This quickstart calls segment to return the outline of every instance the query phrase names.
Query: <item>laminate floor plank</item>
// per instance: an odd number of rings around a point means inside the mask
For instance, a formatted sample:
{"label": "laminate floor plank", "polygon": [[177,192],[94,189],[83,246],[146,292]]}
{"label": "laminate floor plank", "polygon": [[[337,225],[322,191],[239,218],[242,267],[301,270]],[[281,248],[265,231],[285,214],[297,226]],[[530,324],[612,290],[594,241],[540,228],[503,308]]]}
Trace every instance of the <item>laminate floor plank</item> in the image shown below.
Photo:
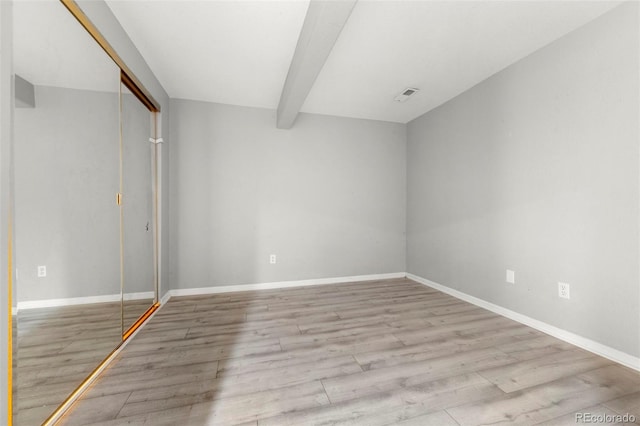
{"label": "laminate floor plank", "polygon": [[613,362],[603,358],[595,357],[589,353],[580,349],[573,349],[564,351],[491,369],[479,371],[481,375],[508,393],[577,374],[611,364]]}
{"label": "laminate floor plank", "polygon": [[155,369],[144,374],[110,374],[109,369],[92,388],[92,392],[86,395],[87,400],[93,398],[125,393],[132,394],[130,393],[145,387],[152,389],[162,387],[171,386],[200,381],[215,380],[217,372],[217,365],[214,363],[202,363],[185,366],[179,366],[173,369]]}
{"label": "laminate floor plank", "polygon": [[240,396],[226,398],[221,400],[194,404],[187,420],[188,424],[203,424],[215,426],[231,425],[255,421],[261,418],[271,417],[282,412],[293,412],[319,406],[328,405],[329,402],[320,382],[316,381],[300,385],[272,390],[245,394]]}
{"label": "laminate floor plank", "polygon": [[34,368],[21,371],[17,378],[17,385],[20,387],[25,387],[40,386],[49,383],[57,383],[60,381],[66,381],[68,376],[73,375],[82,375],[86,376],[86,371],[96,367],[93,363],[74,363],[74,364],[53,369],[46,366],[39,368]]}
{"label": "laminate floor plank", "polygon": [[247,321],[262,321],[271,319],[272,320],[292,320],[302,324],[309,323],[315,323],[328,320],[337,319],[338,315],[332,311],[325,311],[322,309],[315,310],[314,312],[306,312],[302,309],[297,311],[279,312],[272,312],[268,311],[263,313],[249,314],[247,316]]}
{"label": "laminate floor plank", "polygon": [[309,363],[235,375],[225,375],[213,380],[201,381],[186,383],[176,386],[166,386],[148,391],[133,392],[121,414],[123,416],[135,415],[171,407],[187,405],[244,395],[249,388],[253,392],[259,392],[290,387],[344,374],[349,374],[361,370],[359,366],[351,356],[343,356]]}
{"label": "laminate floor plank", "polygon": [[375,369],[334,378],[322,381],[330,401],[337,402],[362,397],[373,393],[396,390],[406,386],[410,386],[464,373],[476,371],[489,367],[511,364],[514,359],[499,351],[491,348],[450,355],[428,360],[397,365],[392,367]]}
{"label": "laminate floor plank", "polygon": [[432,325],[437,326],[442,326],[450,324],[465,323],[498,318],[503,319],[503,318],[491,312],[484,310],[472,310],[470,311],[466,311],[442,314],[440,315],[435,315],[426,317],[425,320]]}
{"label": "laminate floor plank", "polygon": [[[359,306],[357,305],[365,302],[370,306],[392,305],[420,301],[434,303],[438,298],[429,294],[418,296],[413,291],[399,292],[393,292],[387,291],[384,297],[374,293],[353,295],[341,295],[315,301],[306,297],[303,301],[291,300],[286,300],[275,302],[269,302],[267,306],[269,311],[284,311],[292,309],[309,308],[322,308],[334,310],[336,309],[340,310]],[[451,299],[442,297],[442,299],[448,301]]]}
{"label": "laminate floor plank", "polygon": [[[190,416],[191,406],[184,406],[174,408],[164,409],[141,415],[122,418],[117,418],[109,420],[91,421],[85,426],[121,426],[125,425],[130,426],[173,426],[186,424],[185,420]],[[62,423],[66,423],[66,418],[62,418]]]}
{"label": "laminate floor plank", "polygon": [[435,327],[430,327],[423,330],[415,330],[394,332],[394,335],[402,342],[407,345],[427,342],[431,340],[440,338],[440,336],[454,333],[459,335],[475,333],[488,329],[498,330],[496,329],[516,327],[521,325],[503,317],[495,316],[491,316],[483,319],[471,319],[466,321],[456,322],[452,324],[446,324]]}
{"label": "laminate floor plank", "polygon": [[316,333],[283,337],[280,338],[280,343],[283,348],[295,348],[315,345],[351,337],[360,337],[372,335],[379,335],[390,334],[397,329],[385,323],[379,323],[363,326],[329,331],[322,333]]}
{"label": "laminate floor plank", "polygon": [[513,424],[532,425],[557,418],[584,408],[600,404],[606,401],[635,392],[640,384],[640,375],[621,375],[616,366],[609,366],[561,379],[509,394],[479,403],[472,403],[448,409],[449,414],[461,425],[492,425]]}
{"label": "laminate floor plank", "polygon": [[115,419],[129,397],[130,393],[123,393],[119,394],[114,394],[86,399],[86,405],[85,410],[74,414],[73,416],[66,416],[63,421],[66,425],[73,426],[83,426],[89,423],[99,421],[103,421]]}
{"label": "laminate floor plank", "polygon": [[270,352],[281,349],[278,338],[262,338],[251,341],[247,341],[237,345],[233,342],[228,340],[220,341],[214,337],[210,337],[186,338],[166,341],[142,342],[133,342],[126,348],[129,349],[124,356],[143,356],[147,353],[154,351],[170,351],[184,349],[190,347],[197,350],[208,347],[215,359],[221,359],[233,357],[244,356],[251,354]]}
{"label": "laminate floor plank", "polygon": [[312,335],[305,339],[295,339],[291,338],[285,339],[280,339],[280,345],[283,350],[289,350],[307,348],[311,350],[315,348],[321,351],[329,350],[330,351],[339,351],[344,350],[349,351],[351,347],[359,345],[366,345],[369,341],[388,340],[392,340],[398,343],[396,346],[403,346],[402,342],[390,333],[368,329],[363,336],[356,333],[345,333],[345,335],[337,335],[326,340],[315,338]]}
{"label": "laminate floor plank", "polygon": [[14,396],[16,411],[14,421],[15,426],[41,424],[106,356],[120,344],[122,337],[120,303],[97,303],[93,304],[49,308],[23,309],[18,312],[16,324],[16,340],[14,358]]}
{"label": "laminate floor plank", "polygon": [[623,415],[625,414],[629,414],[634,416],[636,420],[635,423],[640,425],[640,391],[615,399],[608,401],[603,404],[606,408],[613,410],[618,413]]}
{"label": "laminate floor plank", "polygon": [[548,335],[542,335],[535,338],[530,339],[526,341],[514,341],[502,344],[498,344],[497,348],[517,359],[522,360],[527,360],[576,348],[570,344]]}
{"label": "laminate floor plank", "polygon": [[394,425],[399,426],[458,426],[458,423],[445,411],[440,411],[433,413],[424,415],[393,423]]}
{"label": "laminate floor plank", "polygon": [[336,319],[319,323],[299,324],[298,327],[302,335],[312,335],[343,331],[360,327],[377,326],[383,328],[387,325],[393,328],[411,329],[428,327],[432,324],[422,316],[414,317],[409,317],[405,315],[390,315],[386,316],[362,317],[347,319]]}
{"label": "laminate floor plank", "polygon": [[370,336],[362,338],[356,341],[348,341],[334,342],[330,344],[319,345],[290,350],[285,349],[268,353],[259,354],[243,357],[229,358],[220,360],[219,367],[219,372],[224,375],[227,372],[245,372],[267,368],[268,366],[291,365],[319,359],[344,355],[352,355],[365,352],[371,352],[388,350],[404,346],[393,336],[382,336]]}
{"label": "laminate floor plank", "polygon": [[422,315],[428,314],[428,310],[435,307],[440,307],[456,305],[460,302],[450,296],[445,298],[440,298],[434,301],[422,300],[404,302],[391,305],[387,304],[382,304],[375,306],[359,307],[355,306],[340,310],[338,314],[341,319],[345,319],[364,316],[369,316],[389,314],[399,314],[411,312],[416,312]]}
{"label": "laminate floor plank", "polygon": [[[599,425],[620,426],[630,426],[637,425],[637,423],[627,422],[616,412],[602,405],[588,407],[554,419],[540,423],[535,426],[561,426],[574,425],[582,423],[595,423]],[[622,421],[617,421],[618,418]]]}
{"label": "laminate floor plank", "polygon": [[217,338],[216,341],[227,341],[238,342],[238,335],[241,335],[243,339],[250,341],[254,339],[263,338],[277,338],[301,335],[300,330],[296,324],[271,327],[257,327],[251,330],[241,329],[233,329],[226,332],[210,325],[204,325],[189,328],[186,337],[190,339],[192,338],[205,337]]}
{"label": "laminate floor plank", "polygon": [[477,374],[473,373],[422,383],[418,385],[402,387],[394,391],[372,393],[364,397],[338,402],[325,407],[319,407],[292,413],[287,413],[276,417],[258,420],[259,426],[302,425],[356,425],[379,426],[394,424],[428,414],[441,411],[448,407],[456,406],[470,400],[477,401],[503,394],[499,389]]}
{"label": "laminate floor plank", "polygon": [[14,424],[21,425],[39,425],[43,423],[57,407],[60,403],[59,401],[54,404],[46,405],[41,405],[31,408],[19,408],[14,417]]}
{"label": "laminate floor plank", "polygon": [[[292,425],[441,426],[497,424],[561,424],[574,420],[574,415],[586,409],[611,413],[640,411],[640,374],[530,328],[407,279],[396,279],[334,285],[174,297],[153,316],[59,424],[207,426],[211,425],[276,426]],[[46,379],[46,372],[24,377],[30,384]],[[96,418],[90,413],[98,407]]]}
{"label": "laminate floor plank", "polygon": [[527,339],[536,339],[538,334],[533,334],[528,327],[521,326],[497,330],[498,332],[494,330],[463,335],[448,334],[437,340],[405,346],[384,351],[367,352],[354,355],[364,370],[376,369],[452,355],[457,353],[489,348],[508,342],[516,341],[525,343]]}

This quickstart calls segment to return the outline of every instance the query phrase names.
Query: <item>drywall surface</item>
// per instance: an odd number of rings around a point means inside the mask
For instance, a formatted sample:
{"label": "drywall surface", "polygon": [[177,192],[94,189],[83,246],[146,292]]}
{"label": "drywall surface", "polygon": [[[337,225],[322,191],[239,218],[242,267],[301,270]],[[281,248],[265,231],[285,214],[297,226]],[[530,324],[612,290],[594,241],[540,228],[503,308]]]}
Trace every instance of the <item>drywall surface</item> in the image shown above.
{"label": "drywall surface", "polygon": [[[275,129],[275,111],[184,100],[171,100],[171,217],[172,281],[178,289],[400,272],[405,269],[406,127],[400,124],[305,114],[299,116],[293,130]],[[270,254],[276,254],[276,264],[270,264]]]}
{"label": "drywall surface", "polygon": [[[636,356],[640,355],[639,232],[639,167],[638,4],[628,2],[513,65],[438,108],[408,123],[408,193],[407,222],[408,272],[512,310]],[[570,283],[570,300],[558,298],[558,281]],[[515,284],[505,283],[505,269],[515,270]]]}
{"label": "drywall surface", "polygon": [[[120,212],[114,196],[119,192],[119,100],[117,92],[110,93],[84,90],[35,86],[36,108],[16,109],[14,117],[15,148],[15,223],[18,302],[27,301],[120,294]],[[38,266],[46,266],[46,277],[38,277]]]}

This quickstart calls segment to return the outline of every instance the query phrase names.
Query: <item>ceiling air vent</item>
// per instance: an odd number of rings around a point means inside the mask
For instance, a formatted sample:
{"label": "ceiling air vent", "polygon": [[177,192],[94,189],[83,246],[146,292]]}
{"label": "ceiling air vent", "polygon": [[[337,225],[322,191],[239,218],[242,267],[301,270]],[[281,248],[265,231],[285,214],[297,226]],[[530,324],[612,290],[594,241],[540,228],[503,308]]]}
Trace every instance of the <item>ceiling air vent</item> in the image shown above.
{"label": "ceiling air vent", "polygon": [[415,93],[420,90],[416,88],[406,88],[405,90],[394,98],[394,100],[398,102],[402,102],[406,101],[409,97],[415,94]]}

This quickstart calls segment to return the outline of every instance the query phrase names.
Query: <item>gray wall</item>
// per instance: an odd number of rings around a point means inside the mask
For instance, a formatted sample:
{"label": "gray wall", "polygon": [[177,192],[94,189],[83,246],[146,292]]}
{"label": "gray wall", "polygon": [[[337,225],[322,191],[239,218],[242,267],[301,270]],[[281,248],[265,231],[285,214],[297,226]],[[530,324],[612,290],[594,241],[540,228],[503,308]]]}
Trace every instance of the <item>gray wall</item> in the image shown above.
{"label": "gray wall", "polygon": [[[171,241],[172,257],[171,280],[176,289],[400,272],[405,270],[406,126],[398,124],[306,114],[300,114],[292,130],[275,129],[275,110],[260,109],[172,99],[171,148]],[[277,254],[277,265],[269,264],[269,254]]]}
{"label": "gray wall", "polygon": [[[408,161],[407,260],[409,272],[602,343],[635,356],[640,355],[639,292],[639,243],[638,20],[637,4],[626,4],[538,51],[408,125]],[[558,299],[558,280],[571,284],[571,300]],[[516,270],[516,285],[505,284],[505,269]]]}
{"label": "gray wall", "polygon": [[[36,300],[107,295],[120,294],[120,213],[114,197],[119,190],[119,104],[118,93],[112,93],[41,86],[35,86],[36,108],[17,108],[14,114],[15,220],[18,302]],[[47,266],[47,277],[37,277],[37,265]],[[147,144],[148,134],[142,142]]]}

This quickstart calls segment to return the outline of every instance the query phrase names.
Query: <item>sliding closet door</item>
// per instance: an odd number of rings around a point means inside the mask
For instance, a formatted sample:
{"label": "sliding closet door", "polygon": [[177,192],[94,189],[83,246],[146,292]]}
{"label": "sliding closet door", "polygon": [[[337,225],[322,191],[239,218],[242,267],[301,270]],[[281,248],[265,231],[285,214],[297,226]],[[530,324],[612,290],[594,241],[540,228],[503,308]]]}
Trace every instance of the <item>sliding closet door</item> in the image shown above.
{"label": "sliding closet door", "polygon": [[122,242],[123,334],[155,303],[154,230],[153,162],[155,145],[150,142],[152,126],[152,114],[125,85],[121,83],[121,176],[122,194],[121,205],[122,227]]}
{"label": "sliding closet door", "polygon": [[13,425],[41,425],[122,340],[119,214],[116,198],[119,188],[119,69],[59,1],[14,1],[14,76],[15,98],[13,147],[14,163],[14,249],[16,272],[14,300],[17,311],[17,335],[13,342],[15,415]]}

